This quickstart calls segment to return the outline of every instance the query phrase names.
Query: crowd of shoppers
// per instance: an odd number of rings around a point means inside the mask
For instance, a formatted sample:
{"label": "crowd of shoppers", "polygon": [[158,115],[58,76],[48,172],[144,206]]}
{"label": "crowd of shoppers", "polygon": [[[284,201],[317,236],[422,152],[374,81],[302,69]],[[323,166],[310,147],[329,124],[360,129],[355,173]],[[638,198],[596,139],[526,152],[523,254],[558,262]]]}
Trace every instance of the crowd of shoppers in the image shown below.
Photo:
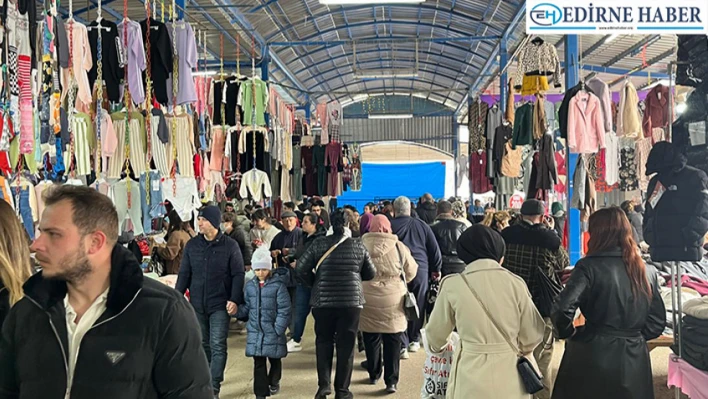
{"label": "crowd of shoppers", "polygon": [[[90,188],[63,186],[47,194],[39,235],[31,247],[12,209],[0,200],[0,398],[41,397],[67,393],[76,398],[110,397],[118,388],[123,398],[174,397],[218,399],[227,358],[227,336],[233,317],[247,322],[246,356],[253,358],[253,392],[258,399],[280,393],[283,357],[300,351],[308,313],[313,312],[318,380],[315,398],[353,398],[350,388],[357,337],[360,333],[370,384],[382,382],[385,394],[398,391],[400,362],[422,346],[421,330],[425,329],[429,354],[447,348],[450,334],[455,330],[461,339],[446,398],[530,398],[515,369],[519,354],[530,360],[543,375],[544,389],[533,398],[653,398],[651,368],[645,342],[662,333],[666,314],[657,286],[657,273],[645,265],[637,250],[641,223],[633,203],[597,211],[589,219],[588,255],[577,264],[563,291],[557,273],[569,267],[569,256],[561,244],[566,215],[559,203],[547,210],[541,201],[526,200],[517,215],[475,202],[471,207],[454,198],[435,202],[430,194],[423,195],[415,209],[407,197],[364,206],[362,215],[351,205],[328,212],[322,199],[283,204],[280,220],[272,220],[269,209],[251,205],[239,212],[234,205],[201,207],[196,220],[199,235],[171,209],[164,244],[153,243],[152,250],[165,264],[167,273],[177,274],[176,291],[143,276],[138,260],[118,243],[116,210],[108,199]],[[555,333],[568,342],[556,381],[550,371]],[[409,292],[415,295],[419,317],[412,317],[404,311],[404,298]],[[430,286],[440,282],[434,308],[425,324]],[[581,308],[587,324],[575,328],[576,310]],[[43,270],[32,276],[30,251]],[[126,344],[117,349],[107,344],[123,336]],[[557,287],[560,295],[549,300],[549,288]],[[332,375],[334,352],[337,356],[334,381]],[[180,296],[188,291],[190,305]],[[132,382],[117,386],[118,379]]]}

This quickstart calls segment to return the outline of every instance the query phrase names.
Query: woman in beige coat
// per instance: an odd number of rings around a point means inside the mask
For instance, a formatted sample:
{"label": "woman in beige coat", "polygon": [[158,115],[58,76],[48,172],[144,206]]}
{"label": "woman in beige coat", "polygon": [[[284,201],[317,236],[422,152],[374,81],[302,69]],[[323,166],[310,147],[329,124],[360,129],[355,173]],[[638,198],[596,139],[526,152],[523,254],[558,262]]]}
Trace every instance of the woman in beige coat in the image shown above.
{"label": "woman in beige coat", "polygon": [[[446,346],[451,332],[456,328],[460,338],[460,345],[456,348],[446,395],[446,399],[492,398],[515,399],[530,399],[531,395],[526,392],[516,367],[518,350],[533,361],[533,351],[543,339],[544,323],[531,298],[527,286],[523,280],[500,266],[503,261],[505,246],[503,237],[488,227],[477,224],[465,231],[457,242],[458,256],[468,265],[462,273],[448,276],[442,280],[439,295],[426,329],[427,352],[440,353]],[[514,345],[513,349],[490,320],[471,290],[475,291],[495,320]]]}
{"label": "woman in beige coat", "polygon": [[[372,280],[363,282],[363,293],[366,301],[360,317],[359,329],[363,332],[364,344],[367,357],[367,366],[371,384],[376,384],[383,374],[387,393],[396,393],[399,374],[400,351],[402,347],[402,337],[407,327],[407,322],[403,307],[403,302],[407,289],[402,277],[402,271],[404,271],[406,284],[415,278],[418,267],[409,250],[392,232],[390,221],[384,215],[375,215],[368,231],[362,238],[363,243],[369,253],[376,268],[376,277]],[[383,345],[383,363],[382,360],[382,343]]]}

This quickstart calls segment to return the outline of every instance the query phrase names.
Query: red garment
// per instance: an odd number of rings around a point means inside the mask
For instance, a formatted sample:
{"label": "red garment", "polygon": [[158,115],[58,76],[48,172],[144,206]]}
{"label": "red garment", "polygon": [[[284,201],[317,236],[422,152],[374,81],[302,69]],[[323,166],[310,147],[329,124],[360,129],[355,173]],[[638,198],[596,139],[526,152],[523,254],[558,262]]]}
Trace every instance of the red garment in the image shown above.
{"label": "red garment", "polygon": [[666,128],[670,122],[670,114],[668,101],[669,97],[669,87],[659,84],[652,89],[647,95],[645,102],[646,107],[643,118],[642,124],[644,136],[645,138],[652,137],[652,130],[655,128]]}
{"label": "red garment", "polygon": [[342,144],[337,142],[331,142],[326,146],[325,165],[328,170],[328,195],[333,196],[339,195],[339,168],[342,164]]}
{"label": "red garment", "polygon": [[569,221],[567,217],[565,219],[563,231],[562,243],[563,247],[567,250],[569,249]]}
{"label": "red garment", "polygon": [[0,171],[2,171],[4,175],[9,175],[12,171],[12,170],[9,159],[9,152],[4,151],[0,151]]}
{"label": "red garment", "polygon": [[558,177],[557,182],[554,186],[554,191],[557,193],[566,193],[566,184],[560,178],[560,176],[565,176],[567,182],[567,171],[565,159],[559,150],[558,152],[555,152],[555,159]]}
{"label": "red garment", "polygon": [[318,195],[317,190],[316,171],[314,166],[313,157],[313,147],[303,146],[301,148],[301,156],[302,162],[304,166],[305,172],[304,176],[305,182],[305,190],[304,194],[309,197]]}
{"label": "red garment", "polygon": [[488,192],[494,189],[487,175],[487,159],[486,152],[478,153],[480,152],[473,152],[470,158],[469,179],[472,193],[479,194]]}
{"label": "red garment", "polygon": [[203,177],[202,168],[202,162],[201,157],[198,153],[196,154],[195,154],[193,159],[194,173],[195,178],[198,179]]}
{"label": "red garment", "polygon": [[619,183],[615,183],[615,184],[611,186],[607,184],[605,180],[606,174],[606,149],[602,148],[604,149],[600,149],[596,156],[596,161],[597,179],[595,183],[596,192],[601,192],[608,193],[619,187]]}
{"label": "red garment", "polygon": [[[708,282],[707,282],[696,277],[691,276],[687,275],[682,275],[682,284],[681,282],[682,287],[687,287],[693,289],[697,292],[703,296],[708,296]],[[667,287],[672,287],[672,280],[667,280]]]}

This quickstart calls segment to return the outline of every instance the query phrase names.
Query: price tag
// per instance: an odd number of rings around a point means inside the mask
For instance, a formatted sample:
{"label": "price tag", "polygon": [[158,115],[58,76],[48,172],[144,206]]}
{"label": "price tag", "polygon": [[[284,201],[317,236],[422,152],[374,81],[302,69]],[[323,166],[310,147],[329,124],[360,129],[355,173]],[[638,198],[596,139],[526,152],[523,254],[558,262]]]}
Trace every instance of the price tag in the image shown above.
{"label": "price tag", "polygon": [[152,182],[151,180],[152,191],[160,191],[161,187],[160,186],[160,181],[158,180],[153,180]]}

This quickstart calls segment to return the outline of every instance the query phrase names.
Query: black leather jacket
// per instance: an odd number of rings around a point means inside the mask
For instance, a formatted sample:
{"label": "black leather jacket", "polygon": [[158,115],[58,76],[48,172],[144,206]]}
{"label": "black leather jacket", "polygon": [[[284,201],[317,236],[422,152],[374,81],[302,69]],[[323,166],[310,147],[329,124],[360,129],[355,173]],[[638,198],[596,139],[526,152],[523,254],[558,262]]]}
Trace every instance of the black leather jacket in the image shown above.
{"label": "black leather jacket", "polygon": [[456,245],[459,238],[467,227],[464,223],[450,218],[439,219],[431,227],[432,230],[440,249],[442,257],[442,268],[441,272],[443,277],[450,274],[459,273],[466,267],[465,263],[457,256],[457,252]]}
{"label": "black leather jacket", "polygon": [[362,308],[365,303],[362,288],[362,281],[372,280],[375,276],[375,267],[368,252],[360,240],[347,239],[328,255],[313,274],[313,272],[323,255],[343,237],[339,236],[327,236],[315,240],[299,259],[296,266],[296,272],[302,282],[312,282],[312,291],[310,303],[313,308]]}
{"label": "black leather jacket", "polygon": [[[652,373],[650,361],[645,341],[658,337],[664,330],[666,314],[665,307],[659,291],[656,270],[648,265],[646,271],[652,294],[650,299],[640,293],[638,297],[632,294],[630,279],[627,273],[621,250],[617,248],[606,252],[589,255],[578,262],[553,311],[552,318],[560,339],[567,339],[564,357],[554,388],[554,397],[587,399],[602,398],[642,399],[653,397]],[[584,327],[574,328],[573,322],[577,308],[581,308],[587,322]]]}

